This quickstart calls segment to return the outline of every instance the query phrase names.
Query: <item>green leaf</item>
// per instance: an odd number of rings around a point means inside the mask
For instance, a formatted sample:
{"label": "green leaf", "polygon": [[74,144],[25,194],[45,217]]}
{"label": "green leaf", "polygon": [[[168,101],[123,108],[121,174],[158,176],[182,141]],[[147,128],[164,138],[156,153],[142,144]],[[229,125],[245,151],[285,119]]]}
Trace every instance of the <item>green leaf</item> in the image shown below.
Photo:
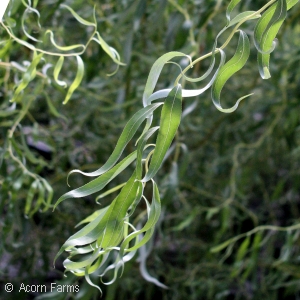
{"label": "green leaf", "polygon": [[82,48],[83,51],[85,48],[86,47],[82,44],[76,44],[69,46],[60,46],[56,43],[54,39],[54,35],[52,31],[51,30],[47,30],[45,33],[45,35],[49,33],[50,37],[50,40],[54,47],[62,51],[70,51],[78,48]]}
{"label": "green leaf", "polygon": [[65,88],[66,86],[67,88],[67,83],[64,81],[60,81],[58,78],[60,72],[64,62],[64,56],[60,56],[60,57],[56,64],[53,72],[53,76],[56,83],[61,86]]}
{"label": "green leaf", "polygon": [[34,52],[34,56],[32,61],[30,65],[25,72],[22,77],[22,80],[17,87],[13,95],[13,98],[9,101],[14,102],[18,101],[19,97],[21,93],[35,77],[36,75],[36,69],[43,55],[44,54],[38,54],[37,56],[36,52]]}
{"label": "green leaf", "polygon": [[247,236],[240,246],[237,253],[236,258],[236,262],[237,262],[241,261],[244,257],[247,251],[250,244],[250,236]]}
{"label": "green leaf", "polygon": [[[243,12],[239,14],[234,18],[231,20],[227,26],[228,27],[230,27],[238,23],[242,20],[246,18],[255,13],[255,11],[245,11],[247,12]],[[248,19],[250,20],[259,18],[262,16],[259,14],[256,14],[252,17]]]}
{"label": "green leaf", "polygon": [[[99,256],[99,249],[116,246],[120,242],[123,237],[124,218],[125,218],[127,211],[130,206],[136,199],[137,195],[140,196],[139,190],[143,189],[143,185],[140,181],[136,181],[135,171],[122,189],[120,193],[109,206],[105,214],[101,214],[94,220],[72,236],[65,242],[56,256],[55,259],[64,251],[70,249],[75,246],[80,246],[89,244],[97,241],[97,251]],[[88,263],[79,266],[75,263],[68,262],[68,268],[80,268],[94,261],[96,256],[93,255],[88,258]]]}
{"label": "green leaf", "polygon": [[43,183],[44,187],[46,190],[48,195],[47,196],[46,201],[44,201],[45,207],[42,211],[43,212],[44,212],[49,209],[50,205],[51,207],[51,202],[53,198],[53,189],[47,181],[43,178],[41,178],[41,182]]}
{"label": "green leaf", "polygon": [[31,163],[36,164],[42,166],[46,166],[47,164],[43,159],[39,159],[31,152],[26,143],[24,134],[22,129],[21,127],[20,134],[21,140],[23,153],[22,153],[24,157],[26,157]]}
{"label": "green leaf", "polygon": [[95,200],[99,205],[100,203],[98,201],[98,200],[107,196],[108,195],[109,195],[114,192],[122,188],[126,183],[122,183],[122,184],[116,186],[101,194],[97,196],[96,200]]}
{"label": "green leaf", "polygon": [[166,63],[170,60],[175,57],[180,57],[184,56],[190,58],[189,56],[183,53],[179,52],[168,52],[156,60],[151,69],[147,80],[143,96],[143,105],[146,106],[150,104],[151,102],[149,98],[153,93],[155,87],[158,79],[163,68]]}
{"label": "green leaf", "polygon": [[255,28],[254,33],[254,39],[255,45],[258,51],[258,59],[259,73],[263,79],[267,79],[271,77],[269,70],[270,53],[274,50],[275,46],[274,40],[280,28],[286,17],[287,13],[287,4],[286,0],[279,0],[266,11],[258,22]]}
{"label": "green leaf", "polygon": [[84,64],[80,56],[76,55],[78,67],[76,76],[74,81],[71,86],[70,86],[64,101],[63,104],[65,104],[68,102],[72,95],[75,90],[77,89],[81,82],[84,74]]}
{"label": "green leaf", "polygon": [[213,102],[217,109],[224,113],[228,113],[232,112],[236,110],[241,100],[249,96],[249,95],[244,96],[238,99],[233,107],[226,109],[222,108],[220,104],[220,97],[221,91],[228,79],[243,67],[248,59],[250,52],[250,44],[249,40],[247,36],[244,32],[240,30],[240,34],[237,49],[233,57],[224,65],[220,69],[212,86],[211,97],[212,95]]}
{"label": "green leaf", "polygon": [[120,242],[123,237],[124,218],[125,218],[127,211],[132,203],[142,194],[138,192],[143,190],[143,184],[139,181],[136,180],[136,176],[135,172],[123,188],[120,193],[117,197],[111,204],[107,212],[101,221],[102,225],[98,228],[103,227],[103,234],[98,238],[97,242],[98,246],[104,249],[108,247],[117,246]]}
{"label": "green leaf", "polygon": [[160,128],[157,126],[150,129],[142,135],[142,136],[139,140],[137,147],[137,161],[136,170],[137,178],[140,179],[141,179],[142,175],[142,164],[143,152],[146,145],[147,140]]}
{"label": "green leaf", "polygon": [[125,66],[126,64],[121,62],[120,59],[120,57],[118,53],[114,48],[110,47],[100,35],[97,31],[96,34],[97,38],[93,37],[93,40],[97,42],[102,48],[110,57],[116,64]]}
{"label": "green leaf", "polygon": [[46,92],[43,93],[46,99],[49,110],[52,115],[56,117],[64,119],[66,121],[68,120],[65,116],[59,113],[56,108],[53,104],[51,100]]}
{"label": "green leaf", "polygon": [[132,138],[144,120],[150,116],[151,116],[155,109],[156,109],[164,103],[157,103],[148,106],[142,109],[133,115],[133,117],[129,120],[124,129],[120,137],[114,150],[104,165],[96,171],[88,173],[78,170],[74,170],[70,172],[68,176],[73,173],[77,172],[86,176],[98,176],[106,172],[115,165],[115,164],[120,157],[123,151],[128,143]]}
{"label": "green leaf", "polygon": [[87,26],[92,26],[96,28],[96,23],[94,23],[87,21],[78,15],[72,8],[67,5],[63,4],[61,4],[61,7],[64,7],[69,10],[75,19],[80,23]]}
{"label": "green leaf", "polygon": [[241,0],[231,0],[227,7],[226,13],[226,17],[228,21],[228,25],[229,24],[231,19],[230,16],[231,13],[235,7],[239,4]]}
{"label": "green leaf", "polygon": [[233,243],[232,239],[230,239],[210,249],[211,254],[212,253],[216,253],[221,251],[225,248],[226,248],[231,244]]}
{"label": "green leaf", "polygon": [[[154,233],[155,225],[159,219],[161,211],[161,205],[159,193],[156,183],[153,180],[153,194],[151,206],[145,198],[147,207],[147,211],[148,219],[146,223],[140,230],[136,230],[126,237],[122,243],[120,247],[120,251],[115,263],[107,268],[101,276],[104,276],[106,272],[110,269],[114,268],[114,278],[108,284],[112,283],[116,280],[119,269],[124,266],[124,262],[126,261],[126,256],[124,256],[124,252],[130,252],[134,255],[137,249],[138,249],[147,243],[150,239]],[[129,248],[127,248],[129,244],[135,238],[135,242],[133,246]],[[143,236],[139,241],[138,236],[145,232],[147,233]]]}
{"label": "green leaf", "polygon": [[160,121],[161,121],[155,148],[148,171],[142,181],[145,182],[149,181],[156,174],[159,169],[161,165],[165,155],[170,146],[173,139],[177,131],[178,127],[180,123],[182,110],[182,95],[181,84],[172,89],[165,101],[162,109]]}
{"label": "green leaf", "polygon": [[34,207],[29,213],[29,217],[32,217],[33,214],[37,212],[41,205],[45,200],[45,189],[41,182],[39,180],[37,183],[37,188],[38,194],[36,202]]}
{"label": "green leaf", "polygon": [[36,181],[33,181],[28,191],[26,199],[25,208],[25,214],[26,216],[30,216],[31,214],[32,206],[32,202],[36,192],[38,188],[38,180],[34,180]]}
{"label": "green leaf", "polygon": [[109,171],[81,187],[68,192],[60,197],[55,204],[53,210],[54,210],[59,203],[67,199],[72,198],[79,198],[87,196],[97,192],[101,190],[114,178],[119,174],[129,165],[136,159],[137,152],[135,151],[129,155],[125,158]]}
{"label": "green leaf", "polygon": [[93,221],[97,218],[102,215],[103,217],[109,207],[108,205],[107,207],[105,207],[101,209],[97,210],[93,213],[80,222],[75,226],[75,228],[83,224],[92,222]]}
{"label": "green leaf", "polygon": [[30,39],[36,42],[41,42],[35,38],[28,33],[26,29],[25,22],[25,20],[28,14],[33,12],[34,13],[36,14],[38,19],[37,22],[39,28],[41,28],[39,21],[40,17],[40,13],[35,9],[31,8],[30,6],[26,5],[24,1],[23,2],[27,7],[22,16],[21,20],[21,24],[24,34]]}
{"label": "green leaf", "polygon": [[[148,210],[148,219],[146,223],[143,227],[143,228],[132,233],[125,238],[121,246],[121,250],[122,249],[126,252],[134,251],[142,246],[147,242],[148,242],[151,237],[153,233],[154,227],[158,220],[160,216],[161,212],[161,205],[159,191],[157,186],[155,182],[153,180],[153,191],[152,202],[150,207]],[[142,233],[148,231],[151,230],[150,234],[146,235],[137,243],[132,247],[130,248],[126,248],[131,240],[133,239]]]}

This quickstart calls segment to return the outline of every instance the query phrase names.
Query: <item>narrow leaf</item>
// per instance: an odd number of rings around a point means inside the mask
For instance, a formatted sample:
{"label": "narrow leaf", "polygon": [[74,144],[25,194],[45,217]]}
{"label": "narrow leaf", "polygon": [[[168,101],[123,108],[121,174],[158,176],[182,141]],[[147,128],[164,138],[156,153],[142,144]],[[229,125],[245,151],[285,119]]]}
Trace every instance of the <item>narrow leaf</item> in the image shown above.
{"label": "narrow leaf", "polygon": [[75,49],[82,48],[83,51],[85,49],[85,46],[82,44],[76,44],[69,46],[60,46],[56,43],[54,39],[54,35],[52,31],[50,30],[48,30],[44,33],[47,34],[49,33],[50,37],[50,40],[54,47],[62,51],[70,51]]}
{"label": "narrow leaf", "polygon": [[180,57],[184,56],[190,58],[190,57],[183,53],[179,52],[168,52],[156,60],[151,69],[147,80],[143,96],[143,105],[146,106],[150,104],[149,98],[153,93],[155,87],[161,72],[164,66],[167,62],[175,57]]}
{"label": "narrow leaf", "polygon": [[[269,70],[270,53],[274,50],[276,43],[274,40],[280,28],[286,17],[287,13],[288,5],[286,0],[279,0],[266,11],[261,18],[257,24],[254,31],[254,42],[256,47],[258,51],[258,59],[259,73],[263,79],[267,79],[271,77]],[[289,6],[294,5],[293,1],[289,1]]]}
{"label": "narrow leaf", "polygon": [[[155,182],[153,182],[153,192],[152,201],[148,215],[148,219],[146,223],[143,227],[142,229],[138,230],[127,236],[127,237],[122,243],[120,252],[125,250],[126,252],[133,251],[139,248],[145,244],[151,237],[152,236],[154,227],[158,220],[160,216],[161,210],[161,206],[160,197],[159,193],[158,188]],[[130,241],[142,233],[151,230],[151,234],[150,234],[146,236],[146,235],[137,243],[132,247],[130,248],[126,248]]]}
{"label": "narrow leaf", "polygon": [[71,86],[70,86],[64,101],[63,104],[66,104],[69,100],[71,97],[73,93],[77,88],[80,84],[82,80],[84,73],[84,64],[80,56],[76,56],[77,60],[78,67],[76,76],[74,81]]}
{"label": "narrow leaf", "polygon": [[97,170],[93,172],[88,173],[78,170],[74,170],[70,172],[68,176],[72,173],[77,172],[86,176],[90,176],[91,177],[100,175],[106,172],[115,165],[115,164],[120,157],[123,151],[128,143],[132,138],[144,120],[151,115],[154,111],[156,109],[164,103],[157,103],[148,106],[142,109],[133,115],[133,117],[129,120],[124,129],[120,137],[114,150],[111,155],[107,161],[102,167]]}
{"label": "narrow leaf", "polygon": [[237,253],[236,258],[236,262],[238,262],[242,260],[245,256],[247,251],[250,244],[250,236],[247,236],[240,246]]}
{"label": "narrow leaf", "polygon": [[30,216],[31,214],[31,209],[32,211],[31,205],[32,207],[32,202],[33,200],[38,187],[38,180],[34,180],[36,181],[33,181],[28,191],[26,199],[25,208],[25,215]]}
{"label": "narrow leaf", "polygon": [[93,40],[99,44],[102,48],[110,57],[116,64],[125,66],[126,64],[121,62],[120,59],[118,52],[113,48],[108,45],[105,41],[100,35],[97,31],[96,34],[97,38],[94,37]]}
{"label": "narrow leaf", "polygon": [[160,120],[161,120],[160,128],[158,134],[156,145],[151,161],[148,172],[147,173],[142,181],[145,182],[150,180],[156,174],[160,167],[167,151],[170,146],[173,139],[177,131],[178,127],[180,123],[182,108],[182,95],[181,84],[172,89],[165,101],[162,109],[161,116]]}
{"label": "narrow leaf", "polygon": [[64,56],[60,56],[60,57],[57,62],[54,69],[53,74],[54,79],[57,84],[65,88],[67,87],[67,83],[64,81],[60,81],[58,78],[60,72],[64,62]]}
{"label": "narrow leaf", "polygon": [[211,96],[212,95],[213,102],[217,109],[224,113],[228,113],[232,112],[236,110],[241,100],[249,96],[249,95],[239,98],[234,106],[230,108],[226,109],[222,108],[220,104],[220,97],[221,91],[228,79],[243,67],[248,59],[250,52],[250,44],[249,40],[247,36],[244,32],[240,30],[240,34],[237,49],[234,55],[225,65],[221,67],[212,86]]}
{"label": "narrow leaf", "polygon": [[70,198],[79,198],[87,196],[97,192],[101,190],[114,178],[119,174],[129,165],[136,159],[136,151],[135,151],[129,155],[125,158],[109,171],[81,187],[68,192],[60,197],[55,204],[53,209],[55,209],[58,204],[63,201]]}
{"label": "narrow leaf", "polygon": [[230,16],[231,13],[234,9],[240,2],[242,0],[231,0],[227,7],[226,13],[226,17],[229,25],[231,19]]}
{"label": "narrow leaf", "polygon": [[13,95],[13,98],[9,101],[13,102],[17,101],[21,93],[35,77],[36,75],[36,69],[43,55],[44,54],[38,54],[37,56],[35,52],[34,57],[31,63],[25,72],[22,77],[22,81],[20,83],[17,87]]}
{"label": "narrow leaf", "polygon": [[[243,12],[239,14],[234,18],[231,20],[227,26],[228,27],[230,27],[238,23],[242,20],[246,18],[255,13],[255,11],[246,11],[244,12]],[[249,20],[252,19],[256,19],[261,17],[261,15],[259,14],[255,14],[253,17],[249,18]]]}
{"label": "narrow leaf", "polygon": [[93,221],[98,217],[101,215],[103,216],[106,212],[109,206],[105,207],[99,210],[97,210],[93,213],[84,219],[75,226],[75,228],[83,224],[92,222]]}
{"label": "narrow leaf", "polygon": [[79,16],[72,8],[64,4],[61,4],[61,7],[64,7],[69,10],[75,19],[82,24],[87,26],[91,26],[96,27],[96,24],[91,22],[87,21]]}

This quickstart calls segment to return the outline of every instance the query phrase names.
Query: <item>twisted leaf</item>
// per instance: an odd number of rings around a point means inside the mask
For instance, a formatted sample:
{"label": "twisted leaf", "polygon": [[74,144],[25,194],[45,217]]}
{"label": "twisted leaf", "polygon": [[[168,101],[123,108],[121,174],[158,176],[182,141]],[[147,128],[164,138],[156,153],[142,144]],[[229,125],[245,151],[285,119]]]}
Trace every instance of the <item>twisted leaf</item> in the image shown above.
{"label": "twisted leaf", "polygon": [[80,56],[76,55],[77,63],[78,67],[76,76],[74,81],[69,88],[69,89],[66,96],[64,102],[63,100],[63,104],[65,104],[68,102],[72,95],[75,90],[77,89],[81,82],[84,74],[84,64]]}
{"label": "twisted leaf", "polygon": [[267,79],[271,77],[269,70],[270,53],[274,50],[275,46],[274,40],[280,28],[286,17],[287,13],[287,0],[279,0],[265,12],[255,27],[254,36],[255,45],[258,50],[258,59],[259,73],[263,79]]}
{"label": "twisted leaf", "polygon": [[74,170],[70,172],[68,176],[72,173],[77,172],[86,176],[98,176],[106,172],[113,167],[123,152],[123,151],[128,143],[132,138],[144,120],[151,115],[154,111],[156,109],[164,103],[157,103],[148,106],[142,109],[133,115],[133,117],[129,120],[124,129],[120,137],[114,150],[104,165],[96,171],[88,173],[78,170]]}
{"label": "twisted leaf", "polygon": [[142,181],[145,182],[149,181],[156,174],[160,167],[162,163],[164,157],[171,144],[172,141],[177,131],[178,127],[180,123],[182,108],[182,95],[181,84],[172,89],[165,101],[162,109],[161,116],[160,120],[161,120],[160,128],[158,134],[156,142],[156,146],[152,157],[148,172],[147,173]]}
{"label": "twisted leaf", "polygon": [[9,101],[11,102],[15,102],[18,100],[21,93],[35,77],[36,75],[36,69],[43,55],[44,54],[39,54],[37,55],[35,51],[34,53],[34,57],[31,63],[25,72],[22,77],[22,80],[15,91],[13,95],[13,98]]}
{"label": "twisted leaf", "polygon": [[129,165],[136,159],[137,152],[135,151],[129,155],[120,162],[114,167],[106,173],[79,188],[73,190],[61,196],[57,201],[54,206],[54,210],[58,204],[63,201],[70,198],[78,198],[87,196],[97,192],[101,190],[114,178],[119,174]]}
{"label": "twisted leaf", "polygon": [[234,55],[225,65],[221,67],[212,86],[212,90],[211,94],[214,104],[218,110],[225,113],[229,113],[235,111],[238,106],[239,102],[243,99],[249,96],[249,95],[239,98],[234,106],[228,109],[222,108],[220,104],[220,94],[223,87],[229,78],[243,67],[248,59],[250,52],[250,44],[249,40],[247,36],[244,32],[240,30],[240,34],[237,49]]}

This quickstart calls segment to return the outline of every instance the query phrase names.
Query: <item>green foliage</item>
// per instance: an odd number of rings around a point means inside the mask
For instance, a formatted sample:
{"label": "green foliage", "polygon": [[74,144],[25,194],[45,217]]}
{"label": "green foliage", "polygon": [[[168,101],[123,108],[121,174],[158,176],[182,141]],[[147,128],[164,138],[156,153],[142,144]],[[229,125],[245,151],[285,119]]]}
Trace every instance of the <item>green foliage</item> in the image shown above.
{"label": "green foliage", "polygon": [[[257,299],[299,293],[297,256],[299,252],[298,235],[300,228],[297,196],[299,129],[297,82],[299,75],[292,67],[297,62],[299,39],[291,40],[280,31],[280,26],[288,33],[299,33],[296,8],[285,24],[289,10],[299,2],[294,0],[271,0],[257,9],[257,4],[232,0],[227,6],[225,20],[222,1],[211,1],[204,7],[193,2],[167,1],[148,3],[140,1],[109,2],[95,6],[92,0],[86,8],[81,1],[52,3],[45,9],[40,1],[28,2],[12,1],[2,25],[2,37],[9,38],[0,50],[3,90],[0,113],[3,136],[1,176],[1,209],[4,215],[1,250],[4,254],[11,248],[20,255],[22,249],[26,249],[24,223],[33,231],[38,229],[36,218],[51,218],[51,224],[41,225],[52,231],[52,258],[60,262],[64,251],[69,255],[62,261],[66,272],[71,272],[70,282],[78,282],[78,277],[85,277],[78,299],[90,299],[97,296],[97,290],[90,291],[85,284],[105,289],[107,299],[118,299],[117,289],[123,290],[122,296],[133,299],[139,295],[152,299],[155,293],[162,293],[162,298],[180,299],[192,295],[191,299],[225,299],[233,294],[235,299]],[[139,258],[140,272],[144,279],[167,290],[158,292],[150,288],[143,291],[144,282],[137,284],[134,264],[130,262],[137,254]],[[287,223],[279,212],[289,199],[292,204],[291,216]],[[211,88],[212,103],[220,112],[235,114],[221,116],[211,109],[204,93]],[[271,79],[266,84],[253,75],[256,67],[252,56],[256,51],[260,78]],[[63,178],[78,188],[66,192]],[[33,151],[42,150],[52,156],[47,159]],[[277,50],[274,40],[279,33],[282,44]],[[38,299],[55,298],[57,294],[48,293]],[[68,198],[87,198],[83,204]],[[247,37],[254,32],[254,48]],[[101,204],[101,209],[95,209],[92,199]],[[71,227],[85,225],[75,233]],[[226,105],[221,105],[221,90],[224,96]],[[42,255],[42,245],[33,256]],[[241,105],[240,101],[250,95],[254,95]],[[163,48],[162,37],[170,44]],[[275,63],[269,64],[272,51]],[[165,53],[171,44],[174,51]],[[278,164],[275,158],[280,156],[283,160]],[[153,271],[147,272],[146,261]],[[237,99],[228,105],[227,99]],[[53,214],[48,213],[50,208],[56,209]],[[13,62],[21,51],[22,57]],[[23,212],[30,220],[22,219]],[[84,177],[97,177],[89,181]],[[199,100],[201,109],[196,111]],[[203,80],[204,87],[197,86]]]}

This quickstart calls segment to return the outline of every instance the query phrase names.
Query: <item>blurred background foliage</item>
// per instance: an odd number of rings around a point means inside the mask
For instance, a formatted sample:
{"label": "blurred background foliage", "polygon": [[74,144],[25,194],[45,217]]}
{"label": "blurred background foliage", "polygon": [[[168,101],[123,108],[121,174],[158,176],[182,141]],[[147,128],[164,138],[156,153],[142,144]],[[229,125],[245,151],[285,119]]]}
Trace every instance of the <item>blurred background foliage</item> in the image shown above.
{"label": "blurred background foliage", "polygon": [[[213,107],[208,91],[196,99],[184,99],[185,116],[182,120],[174,146],[179,150],[169,156],[157,176],[162,196],[163,214],[152,242],[147,262],[148,272],[170,288],[164,290],[144,280],[139,271],[139,263],[134,260],[126,264],[123,276],[111,286],[103,287],[105,299],[300,299],[300,97],[300,8],[298,4],[288,12],[288,17],[279,33],[277,49],[272,53],[270,80],[263,80],[259,77],[254,50],[245,67],[227,83],[222,93],[224,106],[232,106],[237,98],[251,92],[256,93],[241,104],[233,114],[223,114]],[[0,46],[0,129],[1,135],[0,212],[0,273],[0,299],[71,299],[99,299],[98,290],[88,285],[84,279],[71,276],[63,277],[62,257],[58,259],[56,269],[52,267],[53,258],[64,241],[75,232],[74,226],[98,208],[93,197],[64,201],[54,212],[36,195],[32,195],[31,216],[25,215],[26,205],[33,182],[51,186],[54,192],[52,202],[69,190],[66,181],[67,174],[73,169],[92,171],[102,165],[111,153],[126,122],[142,105],[142,93],[150,68],[157,58],[168,51],[175,50],[197,57],[211,51],[214,40],[219,31],[226,23],[225,12],[228,1],[216,0],[99,1],[93,0],[45,0],[36,2],[42,28],[38,28],[36,15],[30,12],[25,20],[25,29],[35,38],[43,41],[43,49],[52,49],[46,30],[52,30],[59,45],[83,44],[89,39],[90,27],[82,26],[61,4],[68,4],[83,18],[91,21],[94,5],[100,34],[106,42],[117,50],[126,66],[122,66],[114,76],[106,76],[117,67],[96,43],[91,43],[82,56],[85,66],[84,80],[66,105],[62,105],[66,91],[50,79],[57,57],[44,55],[37,77],[26,86],[21,103],[10,103],[16,82],[22,77],[22,70],[33,57],[33,52],[11,40]],[[17,293],[20,282],[27,284],[80,284],[80,293],[41,294],[37,293]],[[37,42],[30,41],[22,29],[22,18],[25,8],[21,0],[11,1],[6,17],[16,36],[37,46]],[[76,60],[71,57],[65,59],[60,78],[70,84],[74,79],[77,69]],[[167,88],[179,74],[175,65],[166,65],[159,80],[158,88]],[[236,11],[258,10],[266,1],[242,1]],[[207,70],[209,61],[201,61],[187,75],[197,77]],[[88,181],[83,176],[77,174],[70,177],[69,184],[74,188]],[[232,57],[238,40],[234,39],[226,49],[227,57]],[[109,188],[124,182],[131,173],[125,171]],[[249,21],[241,28],[252,35],[255,22]],[[3,288],[8,281],[16,286],[14,293],[7,294]],[[0,26],[1,42],[9,39],[7,32]],[[229,239],[234,241],[221,249],[213,248]],[[287,230],[275,230],[265,225],[291,228]],[[108,196],[100,204],[105,205],[114,198]],[[51,197],[51,188],[47,187],[44,197]],[[235,238],[254,229],[253,234]],[[43,69],[48,64],[52,64],[52,71]],[[125,154],[129,154],[133,145],[129,144]]]}

